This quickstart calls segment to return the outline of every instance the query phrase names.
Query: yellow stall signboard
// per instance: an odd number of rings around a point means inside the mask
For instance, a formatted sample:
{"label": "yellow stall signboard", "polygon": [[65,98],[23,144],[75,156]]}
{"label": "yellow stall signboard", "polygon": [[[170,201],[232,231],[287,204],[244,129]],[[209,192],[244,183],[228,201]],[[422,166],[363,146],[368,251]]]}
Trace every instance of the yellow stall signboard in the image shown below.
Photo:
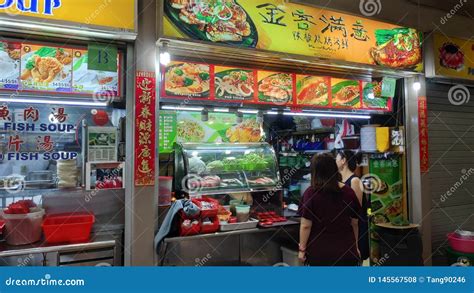
{"label": "yellow stall signboard", "polygon": [[197,1],[164,0],[164,34],[169,37],[192,39],[237,46],[255,48],[278,52],[304,55],[367,64],[371,64],[394,68],[420,71],[422,67],[421,42],[421,34],[414,29],[402,27],[365,18],[341,13],[321,8],[311,7],[279,0]]}
{"label": "yellow stall signboard", "polygon": [[51,20],[75,23],[86,25],[97,26],[135,31],[135,0],[89,0],[85,1],[71,0],[38,0],[34,1],[26,0],[2,0],[0,3],[0,16],[14,17],[19,16],[25,16],[44,19],[45,20]]}
{"label": "yellow stall signboard", "polygon": [[440,34],[434,34],[434,54],[435,76],[458,78],[474,80],[474,42],[466,39],[448,37]]}

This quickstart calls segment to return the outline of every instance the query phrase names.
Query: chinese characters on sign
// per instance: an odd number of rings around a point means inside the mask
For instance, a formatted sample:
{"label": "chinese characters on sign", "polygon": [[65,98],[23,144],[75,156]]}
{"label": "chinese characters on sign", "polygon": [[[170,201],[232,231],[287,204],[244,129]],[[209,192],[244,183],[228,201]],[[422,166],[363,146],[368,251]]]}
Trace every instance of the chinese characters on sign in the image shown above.
{"label": "chinese characters on sign", "polygon": [[135,124],[135,179],[135,186],[141,186],[154,185],[155,171],[155,105],[156,101],[155,96],[156,81],[154,73],[138,71],[136,75],[136,95]]}
{"label": "chinese characters on sign", "polygon": [[266,11],[264,12],[259,12],[263,19],[262,21],[265,23],[283,26],[287,25],[281,21],[283,20],[285,13],[285,11],[281,8],[274,4],[270,3],[264,3],[266,4],[257,5],[256,7],[260,9],[264,9]]}
{"label": "chinese characters on sign", "polygon": [[429,164],[428,155],[429,157],[428,148],[428,125],[427,121],[428,117],[427,112],[427,101],[425,96],[418,98],[418,120],[419,136],[420,158],[420,170],[423,174],[429,171]]}
{"label": "chinese characters on sign", "polygon": [[209,11],[222,11],[222,1],[207,1],[205,6],[196,5],[194,1],[184,1],[179,5],[175,5],[175,0],[164,1],[164,10],[163,31],[165,36],[174,38],[193,39],[214,44],[226,44],[231,46],[253,48],[275,52],[315,57],[394,68],[423,71],[421,44],[423,35],[415,29],[378,21],[368,18],[343,13],[325,8],[316,7],[280,0],[250,0],[226,1],[232,8],[221,12],[221,17],[208,16]]}
{"label": "chinese characters on sign", "polygon": [[[0,155],[0,161],[37,160],[41,159],[46,160],[74,159],[78,156],[77,152],[67,152],[55,149],[57,142],[50,133],[70,133],[75,129],[75,125],[66,123],[68,115],[64,108],[52,108],[50,114],[50,123],[40,123],[42,114],[38,108],[28,106],[20,111],[19,119],[15,122],[12,122],[12,112],[5,103],[0,106],[0,120],[2,123],[2,130],[12,133],[4,137],[7,152]],[[32,134],[33,132],[35,136],[34,145],[34,152],[29,147],[28,136]],[[41,132],[41,136],[36,134]]]}

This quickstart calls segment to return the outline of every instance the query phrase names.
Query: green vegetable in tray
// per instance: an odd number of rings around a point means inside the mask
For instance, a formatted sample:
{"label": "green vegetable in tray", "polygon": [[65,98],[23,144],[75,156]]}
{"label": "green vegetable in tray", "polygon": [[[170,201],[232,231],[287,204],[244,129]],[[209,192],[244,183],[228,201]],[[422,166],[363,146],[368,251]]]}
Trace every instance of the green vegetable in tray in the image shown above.
{"label": "green vegetable in tray", "polygon": [[245,155],[243,159],[243,165],[244,169],[249,171],[258,170],[262,170],[266,168],[267,164],[265,158],[261,155],[254,153],[250,153],[246,155]]}
{"label": "green vegetable in tray", "polygon": [[220,171],[224,170],[224,164],[223,162],[219,160],[215,160],[207,164],[207,169],[210,171]]}

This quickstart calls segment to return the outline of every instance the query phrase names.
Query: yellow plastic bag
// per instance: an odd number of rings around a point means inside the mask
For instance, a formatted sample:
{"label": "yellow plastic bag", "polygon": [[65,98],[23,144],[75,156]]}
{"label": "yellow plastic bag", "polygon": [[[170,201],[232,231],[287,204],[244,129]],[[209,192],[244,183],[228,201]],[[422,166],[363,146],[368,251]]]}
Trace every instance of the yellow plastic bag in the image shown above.
{"label": "yellow plastic bag", "polygon": [[380,152],[384,152],[388,150],[389,150],[390,145],[389,128],[390,127],[377,127],[376,130],[376,140],[377,150]]}

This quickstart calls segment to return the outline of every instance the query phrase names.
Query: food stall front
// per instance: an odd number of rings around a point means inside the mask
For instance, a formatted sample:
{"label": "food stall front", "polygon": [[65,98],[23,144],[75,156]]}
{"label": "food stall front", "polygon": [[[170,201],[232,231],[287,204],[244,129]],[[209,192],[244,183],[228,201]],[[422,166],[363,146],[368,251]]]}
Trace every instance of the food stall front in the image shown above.
{"label": "food stall front", "polygon": [[[360,152],[364,158],[358,172],[365,183],[364,190],[372,195],[372,249],[371,262],[376,265],[386,252],[387,247],[378,247],[380,240],[374,224],[390,223],[403,226],[408,219],[407,170],[413,171],[406,156],[410,149],[405,144],[405,102],[417,92],[406,85],[421,71],[421,34],[415,30],[329,10],[278,1],[231,1],[218,7],[207,3],[193,5],[174,1],[164,1],[161,13],[161,36],[157,43],[160,51],[161,73],[159,87],[160,141],[159,154],[160,182],[172,180],[175,199],[185,198],[217,204],[223,215],[230,209],[229,217],[221,216],[220,227],[205,232],[203,219],[182,221],[175,234],[170,234],[159,254],[160,265],[273,265],[287,259],[287,252],[297,248],[299,226],[296,212],[301,196],[308,184],[311,157],[318,153],[348,149]],[[257,228],[226,231],[232,220],[235,201],[250,207],[250,217],[259,220]],[[182,232],[197,225],[193,236]],[[166,215],[167,207],[159,207],[159,214]]]}
{"label": "food stall front", "polygon": [[[0,5],[0,203],[1,234],[0,247],[0,265],[31,266],[121,265],[123,257],[124,210],[125,184],[125,143],[128,139],[125,133],[126,116],[125,101],[125,89],[133,86],[133,80],[125,76],[133,46],[129,41],[135,40],[135,1],[91,1],[80,6],[59,1],[30,1],[28,8],[20,1],[7,1]],[[105,17],[100,13],[106,9],[109,15]]]}

